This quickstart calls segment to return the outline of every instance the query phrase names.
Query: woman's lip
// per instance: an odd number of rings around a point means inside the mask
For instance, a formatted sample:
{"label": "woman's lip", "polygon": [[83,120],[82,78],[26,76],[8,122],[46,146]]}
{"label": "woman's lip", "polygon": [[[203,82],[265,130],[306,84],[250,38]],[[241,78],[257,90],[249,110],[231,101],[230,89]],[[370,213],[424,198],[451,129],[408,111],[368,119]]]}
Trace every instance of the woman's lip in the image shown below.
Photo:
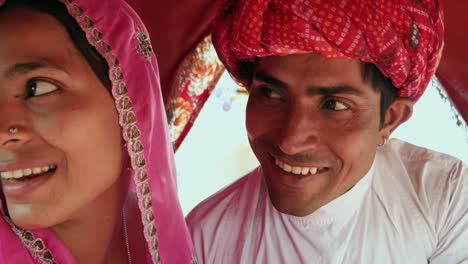
{"label": "woman's lip", "polygon": [[3,194],[10,200],[25,200],[27,195],[31,193],[45,183],[55,174],[57,170],[53,170],[33,177],[27,178],[20,180],[1,180],[2,184]]}
{"label": "woman's lip", "polygon": [[57,166],[57,162],[52,161],[48,161],[42,160],[44,161],[33,160],[35,161],[25,161],[17,162],[19,161],[14,162],[4,165],[0,165],[0,172],[12,171],[29,169],[34,168],[41,168],[46,166],[50,166],[54,165]]}

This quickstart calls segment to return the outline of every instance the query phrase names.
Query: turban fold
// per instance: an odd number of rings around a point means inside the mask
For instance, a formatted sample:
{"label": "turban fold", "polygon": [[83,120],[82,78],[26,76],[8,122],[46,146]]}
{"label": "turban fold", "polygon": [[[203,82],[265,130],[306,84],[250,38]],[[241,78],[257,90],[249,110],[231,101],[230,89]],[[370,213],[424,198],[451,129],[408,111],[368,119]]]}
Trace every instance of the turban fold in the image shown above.
{"label": "turban fold", "polygon": [[377,66],[383,74],[391,79],[393,84],[399,89],[399,96],[410,98],[415,101],[422,95],[430,80],[434,74],[440,60],[443,43],[443,14],[438,0],[231,0],[227,0],[214,23],[213,43],[220,58],[236,81],[247,86],[251,80],[257,57],[278,56],[301,53],[317,53],[330,58],[349,58],[372,63]]}

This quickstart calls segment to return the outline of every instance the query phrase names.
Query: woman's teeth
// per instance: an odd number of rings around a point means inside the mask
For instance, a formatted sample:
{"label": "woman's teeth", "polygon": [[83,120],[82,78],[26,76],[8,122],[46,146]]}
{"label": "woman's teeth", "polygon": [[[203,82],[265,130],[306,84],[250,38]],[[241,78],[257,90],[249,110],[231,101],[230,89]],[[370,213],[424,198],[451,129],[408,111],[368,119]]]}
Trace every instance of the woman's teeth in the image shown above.
{"label": "woman's teeth", "polygon": [[275,159],[275,164],[284,171],[287,172],[294,174],[301,175],[313,174],[311,175],[317,174],[318,168],[312,167],[305,167],[293,166],[285,163],[277,159]]}
{"label": "woman's teeth", "polygon": [[48,166],[38,167],[11,171],[5,171],[0,173],[2,179],[7,180],[15,180],[20,179],[24,177],[32,176],[42,174],[56,169],[56,165],[52,165]]}

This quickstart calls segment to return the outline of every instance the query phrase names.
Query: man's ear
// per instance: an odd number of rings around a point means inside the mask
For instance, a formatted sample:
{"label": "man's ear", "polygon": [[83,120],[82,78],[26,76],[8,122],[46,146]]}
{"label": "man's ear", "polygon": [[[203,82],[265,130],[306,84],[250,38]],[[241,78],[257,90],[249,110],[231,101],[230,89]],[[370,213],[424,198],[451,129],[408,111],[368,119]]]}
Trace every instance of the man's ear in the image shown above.
{"label": "man's ear", "polygon": [[382,137],[385,142],[389,138],[392,132],[399,126],[406,121],[412,116],[414,103],[410,99],[406,98],[396,98],[394,102],[390,105],[385,115],[385,118],[383,126],[380,132]]}

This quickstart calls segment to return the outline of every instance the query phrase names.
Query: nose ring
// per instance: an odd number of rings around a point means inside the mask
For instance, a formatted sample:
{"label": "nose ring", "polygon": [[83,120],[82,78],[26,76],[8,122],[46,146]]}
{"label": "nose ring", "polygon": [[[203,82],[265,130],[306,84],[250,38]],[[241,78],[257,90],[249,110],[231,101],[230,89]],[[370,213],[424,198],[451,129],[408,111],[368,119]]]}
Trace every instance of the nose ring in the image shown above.
{"label": "nose ring", "polygon": [[8,128],[8,132],[11,134],[15,134],[18,133],[18,128],[16,126],[12,126]]}

